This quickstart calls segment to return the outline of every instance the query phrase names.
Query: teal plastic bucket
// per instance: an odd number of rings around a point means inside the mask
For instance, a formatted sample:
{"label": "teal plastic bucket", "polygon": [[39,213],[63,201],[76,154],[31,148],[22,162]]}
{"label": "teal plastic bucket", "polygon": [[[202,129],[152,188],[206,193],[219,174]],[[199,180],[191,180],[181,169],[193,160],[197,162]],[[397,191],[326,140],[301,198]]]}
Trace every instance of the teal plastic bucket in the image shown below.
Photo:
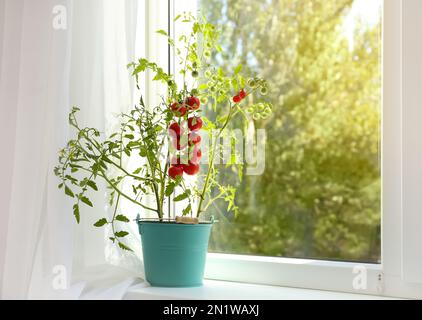
{"label": "teal plastic bucket", "polygon": [[212,223],[204,223],[193,225],[183,224],[179,224],[171,222],[155,222],[138,220],[139,231],[141,236],[146,280],[148,281],[151,286],[160,287],[195,287],[202,286],[208,246]]}

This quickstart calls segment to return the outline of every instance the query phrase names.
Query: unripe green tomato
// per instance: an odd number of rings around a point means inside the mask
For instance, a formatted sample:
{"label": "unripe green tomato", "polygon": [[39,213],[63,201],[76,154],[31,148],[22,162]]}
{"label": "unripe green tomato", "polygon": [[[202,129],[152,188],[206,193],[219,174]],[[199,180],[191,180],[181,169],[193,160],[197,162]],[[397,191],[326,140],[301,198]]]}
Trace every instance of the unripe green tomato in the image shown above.
{"label": "unripe green tomato", "polygon": [[262,87],[260,90],[260,94],[263,96],[267,95],[268,93],[268,88],[266,87]]}
{"label": "unripe green tomato", "polygon": [[258,112],[263,112],[265,109],[265,105],[262,103],[260,103],[256,105],[256,108]]}
{"label": "unripe green tomato", "polygon": [[255,113],[253,116],[253,120],[255,120],[256,121],[261,119],[261,115],[259,113]]}
{"label": "unripe green tomato", "polygon": [[248,79],[247,84],[250,88],[255,89],[257,87],[257,83],[255,79]]}
{"label": "unripe green tomato", "polygon": [[247,112],[251,114],[255,112],[255,108],[253,107],[249,107],[247,110]]}

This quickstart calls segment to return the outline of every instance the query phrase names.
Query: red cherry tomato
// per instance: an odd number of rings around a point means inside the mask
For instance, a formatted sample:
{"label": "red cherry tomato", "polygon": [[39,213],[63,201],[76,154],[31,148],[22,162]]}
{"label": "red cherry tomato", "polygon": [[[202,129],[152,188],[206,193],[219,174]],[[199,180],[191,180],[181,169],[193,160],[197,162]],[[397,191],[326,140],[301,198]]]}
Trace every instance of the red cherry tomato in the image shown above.
{"label": "red cherry tomato", "polygon": [[234,103],[238,103],[241,102],[242,99],[241,99],[239,95],[235,95],[237,96],[233,97],[233,101]]}
{"label": "red cherry tomato", "polygon": [[201,141],[201,136],[198,134],[194,132],[190,132],[188,137],[189,141],[189,146],[198,145]]}
{"label": "red cherry tomato", "polygon": [[170,109],[173,111],[176,111],[179,107],[179,103],[176,102],[170,105]]}
{"label": "red cherry tomato", "polygon": [[201,129],[203,125],[203,122],[201,118],[199,117],[193,117],[188,119],[188,126],[191,131],[197,131]]}
{"label": "red cherry tomato", "polygon": [[202,156],[202,152],[200,148],[198,147],[194,147],[192,151],[191,149],[191,157],[190,162],[193,164],[199,164],[201,160]]}
{"label": "red cherry tomato", "polygon": [[187,108],[185,104],[173,103],[170,107],[173,112],[174,112],[176,116],[181,117],[185,116],[187,112]]}
{"label": "red cherry tomato", "polygon": [[191,162],[190,161],[188,165],[183,165],[183,171],[187,174],[192,176],[197,174],[199,172],[200,168],[199,164],[195,164]]}
{"label": "red cherry tomato", "polygon": [[192,96],[186,99],[186,103],[189,107],[189,110],[195,110],[199,109],[201,104],[200,103],[200,99],[196,97]]}
{"label": "red cherry tomato", "polygon": [[168,174],[172,179],[176,179],[179,175],[181,178],[183,175],[183,168],[178,166],[171,166],[168,171]]}
{"label": "red cherry tomato", "polygon": [[177,122],[173,122],[169,127],[169,134],[173,137],[180,137],[183,133],[184,132],[183,130]]}
{"label": "red cherry tomato", "polygon": [[244,89],[242,89],[239,94],[240,99],[243,100],[247,95],[247,94]]}

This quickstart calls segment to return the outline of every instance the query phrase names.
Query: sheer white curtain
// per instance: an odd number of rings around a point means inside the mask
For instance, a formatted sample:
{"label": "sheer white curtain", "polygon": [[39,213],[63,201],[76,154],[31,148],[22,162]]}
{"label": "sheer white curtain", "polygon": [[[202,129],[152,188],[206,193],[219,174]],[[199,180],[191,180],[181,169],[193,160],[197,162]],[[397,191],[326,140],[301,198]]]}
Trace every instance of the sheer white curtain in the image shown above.
{"label": "sheer white curtain", "polygon": [[[65,198],[57,188],[57,180],[52,173],[57,160],[57,151],[64,145],[70,134],[67,124],[67,114],[73,104],[81,107],[80,119],[83,124],[95,126],[104,131],[115,121],[111,116],[132,107],[133,85],[125,66],[135,58],[134,53],[136,33],[137,0],[0,0],[0,135],[2,139],[0,157],[0,295],[2,299],[18,298],[44,298],[55,297],[68,298],[93,297],[82,273],[87,267],[106,263],[104,252],[104,231],[93,233],[90,226],[97,217],[104,215],[103,194],[98,195],[96,210],[84,211],[84,225],[90,228],[89,232],[83,227],[74,227],[70,200]],[[132,281],[122,272],[118,272],[120,277],[115,281],[116,291],[105,295],[109,298],[120,294]],[[59,283],[59,290],[53,285],[58,278],[63,275],[68,282],[66,291]],[[80,283],[74,282],[75,271],[79,274]],[[107,288],[113,288],[113,284],[108,281]]]}

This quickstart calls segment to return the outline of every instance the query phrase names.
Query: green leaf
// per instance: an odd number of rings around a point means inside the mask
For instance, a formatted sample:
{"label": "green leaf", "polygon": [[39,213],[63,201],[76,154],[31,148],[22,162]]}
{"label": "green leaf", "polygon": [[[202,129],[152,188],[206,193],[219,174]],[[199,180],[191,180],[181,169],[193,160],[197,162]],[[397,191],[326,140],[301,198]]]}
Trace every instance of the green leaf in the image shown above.
{"label": "green leaf", "polygon": [[228,115],[224,115],[226,116],[218,116],[216,120],[220,123],[224,124],[227,120],[228,119]]}
{"label": "green leaf", "polygon": [[189,194],[185,192],[186,193],[183,193],[173,199],[176,203],[177,202],[187,199],[189,196]]}
{"label": "green leaf", "polygon": [[79,205],[77,204],[76,203],[73,207],[73,213],[78,224],[80,223],[80,218]]}
{"label": "green leaf", "polygon": [[69,196],[70,197],[74,198],[74,194],[70,188],[66,185],[65,186],[65,194]]}
{"label": "green leaf", "polygon": [[227,96],[226,95],[222,95],[218,97],[217,102],[220,103],[226,100],[227,98]]}
{"label": "green leaf", "polygon": [[181,15],[179,14],[174,18],[174,22],[175,22],[181,18]]}
{"label": "green leaf", "polygon": [[135,141],[133,141],[129,142],[126,146],[126,147],[131,149],[136,148],[139,144],[139,143]]}
{"label": "green leaf", "polygon": [[99,220],[93,225],[96,227],[101,227],[107,224],[107,219],[103,218]]}
{"label": "green leaf", "polygon": [[198,90],[206,90],[208,87],[209,86],[205,83],[204,83],[200,85],[199,84]]}
{"label": "green leaf", "polygon": [[165,36],[168,36],[167,32],[161,29],[159,30],[157,30],[156,33],[161,34]]}
{"label": "green leaf", "polygon": [[79,181],[73,177],[69,175],[66,175],[65,177],[66,179],[71,181],[71,183],[75,184]]}
{"label": "green leaf", "polygon": [[139,174],[142,170],[144,168],[141,167],[137,169],[132,173],[135,175]]}
{"label": "green leaf", "polygon": [[245,78],[244,78],[241,76],[240,75],[238,80],[241,87],[244,88],[246,84],[246,82]]}
{"label": "green leaf", "polygon": [[182,211],[183,215],[184,216],[188,215],[191,211],[191,204],[190,204]]}
{"label": "green leaf", "polygon": [[243,67],[242,64],[240,64],[234,69],[234,73],[237,74],[239,74],[242,70]]}
{"label": "green leaf", "polygon": [[87,185],[93,189],[93,190],[98,191],[98,188],[95,182],[90,180],[89,179],[86,183]]}
{"label": "green leaf", "polygon": [[122,222],[130,222],[130,221],[126,216],[122,215],[117,215],[115,218],[115,220]]}
{"label": "green leaf", "polygon": [[59,189],[62,189],[64,185],[64,183],[60,183],[58,186]]}
{"label": "green leaf", "polygon": [[114,164],[113,163],[108,157],[104,156],[102,156],[102,160],[110,164]]}
{"label": "green leaf", "polygon": [[238,83],[236,79],[232,79],[231,83],[234,90],[237,91],[239,87]]}
{"label": "green leaf", "polygon": [[134,135],[130,134],[126,134],[124,137],[128,139],[133,140],[134,139]]}
{"label": "green leaf", "polygon": [[84,196],[80,196],[80,200],[87,205],[91,207],[93,207],[93,205],[91,201],[89,200],[90,199]]}
{"label": "green leaf", "polygon": [[126,237],[129,233],[125,231],[118,231],[120,232],[116,232],[115,235],[116,237],[121,238]]}
{"label": "green leaf", "polygon": [[175,187],[175,184],[173,183],[169,183],[166,187],[165,192],[165,196],[169,197],[174,191]]}
{"label": "green leaf", "polygon": [[110,239],[114,244],[116,239],[113,237],[109,237],[109,241]]}
{"label": "green leaf", "polygon": [[106,164],[102,161],[101,162],[100,160],[99,165],[106,170],[108,169]]}
{"label": "green leaf", "polygon": [[183,180],[183,177],[181,176],[177,176],[175,181],[175,185],[177,186],[180,185]]}
{"label": "green leaf", "polygon": [[109,204],[111,206],[113,206],[114,203],[115,191],[113,191],[110,193]]}
{"label": "green leaf", "polygon": [[133,252],[133,250],[124,244],[120,242],[118,244],[120,248],[124,250]]}
{"label": "green leaf", "polygon": [[145,147],[141,147],[139,154],[142,158],[143,156],[143,158],[147,156],[147,149]]}

